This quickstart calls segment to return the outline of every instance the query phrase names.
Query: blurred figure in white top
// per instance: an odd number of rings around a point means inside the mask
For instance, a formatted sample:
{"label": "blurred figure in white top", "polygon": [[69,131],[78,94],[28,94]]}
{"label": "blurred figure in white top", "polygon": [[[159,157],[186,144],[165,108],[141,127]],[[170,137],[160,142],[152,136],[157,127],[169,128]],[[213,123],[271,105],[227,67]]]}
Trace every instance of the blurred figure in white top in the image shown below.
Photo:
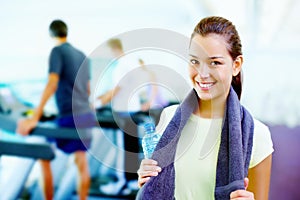
{"label": "blurred figure in white top", "polygon": [[163,102],[161,97],[158,96],[158,88],[156,84],[155,73],[146,67],[143,60],[138,58],[132,54],[125,54],[123,48],[122,44],[120,39],[115,38],[108,41],[108,45],[111,49],[117,63],[112,78],[113,84],[113,88],[97,98],[98,105],[104,105],[110,102],[114,117],[114,119],[123,133],[124,137],[124,146],[125,154],[124,167],[125,175],[121,172],[117,172],[118,182],[110,183],[99,188],[104,193],[113,195],[118,194],[127,194],[133,190],[137,190],[137,174],[139,159],[138,161],[139,146],[138,129],[137,125],[143,122],[143,120],[138,113],[141,111],[147,111],[152,108],[157,108],[159,103],[157,100]]}

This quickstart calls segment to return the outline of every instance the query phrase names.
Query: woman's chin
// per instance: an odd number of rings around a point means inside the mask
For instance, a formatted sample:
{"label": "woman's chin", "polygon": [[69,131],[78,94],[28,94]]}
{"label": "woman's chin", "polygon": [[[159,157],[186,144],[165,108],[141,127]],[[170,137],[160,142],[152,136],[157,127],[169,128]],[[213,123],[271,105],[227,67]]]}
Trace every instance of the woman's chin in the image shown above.
{"label": "woman's chin", "polygon": [[196,90],[197,94],[200,99],[205,101],[212,100],[213,97],[211,93],[207,92],[203,92],[203,91]]}

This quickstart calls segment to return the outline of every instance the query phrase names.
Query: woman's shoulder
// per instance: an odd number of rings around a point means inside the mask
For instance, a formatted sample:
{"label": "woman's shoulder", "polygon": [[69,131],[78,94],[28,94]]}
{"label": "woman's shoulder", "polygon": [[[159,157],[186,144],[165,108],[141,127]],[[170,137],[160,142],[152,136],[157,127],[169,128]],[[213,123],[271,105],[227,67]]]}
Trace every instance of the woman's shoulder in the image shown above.
{"label": "woman's shoulder", "polygon": [[171,115],[174,115],[177,108],[178,108],[179,104],[174,104],[176,105],[172,105],[167,107],[163,109],[163,113]]}
{"label": "woman's shoulder", "polygon": [[156,128],[158,132],[164,132],[165,129],[171,120],[175,113],[177,108],[180,105],[176,104],[178,105],[172,105],[165,108],[163,110],[161,114],[159,122]]}
{"label": "woman's shoulder", "polygon": [[[274,146],[273,145],[271,137],[271,133],[269,129],[269,127],[259,120],[254,118],[254,133],[253,137],[254,141],[254,144],[259,144],[260,142],[263,146],[268,145],[270,147]],[[262,144],[265,143],[264,145]]]}
{"label": "woman's shoulder", "polygon": [[271,133],[267,125],[266,125],[262,122],[259,120],[254,118],[254,131],[253,140],[252,157],[250,163],[250,168],[254,167],[268,156],[274,151],[273,146],[272,138],[271,137]]}
{"label": "woman's shoulder", "polygon": [[270,142],[271,144],[272,140],[271,137],[271,133],[268,126],[261,121],[255,118],[253,118],[254,122],[254,138],[258,140],[258,139],[261,140],[266,140]]}
{"label": "woman's shoulder", "polygon": [[259,132],[270,133],[268,126],[261,121],[255,118],[253,118],[254,124],[254,132]]}

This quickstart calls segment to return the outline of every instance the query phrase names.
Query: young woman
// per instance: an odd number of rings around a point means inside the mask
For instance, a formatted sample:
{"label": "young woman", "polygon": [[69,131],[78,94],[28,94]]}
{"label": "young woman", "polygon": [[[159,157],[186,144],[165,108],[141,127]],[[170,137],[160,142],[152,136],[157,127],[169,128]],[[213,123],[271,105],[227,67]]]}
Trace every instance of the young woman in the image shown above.
{"label": "young woman", "polygon": [[189,66],[190,78],[193,84],[193,90],[179,106],[172,106],[165,109],[161,115],[161,119],[157,127],[157,131],[164,133],[151,159],[144,159],[141,163],[138,173],[140,190],[137,199],[247,199],[268,199],[269,186],[273,146],[269,130],[265,125],[253,118],[250,114],[239,102],[242,89],[241,80],[241,71],[243,60],[240,38],[233,24],[229,21],[221,17],[208,17],[203,19],[197,24],[191,37],[189,52],[190,58]]}

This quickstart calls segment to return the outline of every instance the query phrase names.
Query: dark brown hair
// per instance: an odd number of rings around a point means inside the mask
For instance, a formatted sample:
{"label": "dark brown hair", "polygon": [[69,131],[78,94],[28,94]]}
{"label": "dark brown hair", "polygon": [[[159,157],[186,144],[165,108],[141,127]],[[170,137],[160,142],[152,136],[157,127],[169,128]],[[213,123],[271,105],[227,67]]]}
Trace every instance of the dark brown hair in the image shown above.
{"label": "dark brown hair", "polygon": [[66,23],[61,20],[54,20],[54,22],[53,20],[49,26],[50,35],[53,37],[67,37],[68,31],[68,29]]}
{"label": "dark brown hair", "polygon": [[[220,17],[212,16],[213,17],[208,17],[203,19],[198,23],[194,29],[194,31],[191,38],[192,38],[196,35],[194,34],[199,34],[204,37],[210,34],[215,34],[223,36],[227,44],[226,47],[232,59],[234,60],[240,55],[242,55],[242,47],[239,35],[234,25],[228,20],[224,18]],[[241,71],[238,75],[233,77],[232,80],[231,84],[233,88],[237,94],[239,99],[240,99],[241,94],[242,90],[242,83],[241,76],[242,78]]]}

